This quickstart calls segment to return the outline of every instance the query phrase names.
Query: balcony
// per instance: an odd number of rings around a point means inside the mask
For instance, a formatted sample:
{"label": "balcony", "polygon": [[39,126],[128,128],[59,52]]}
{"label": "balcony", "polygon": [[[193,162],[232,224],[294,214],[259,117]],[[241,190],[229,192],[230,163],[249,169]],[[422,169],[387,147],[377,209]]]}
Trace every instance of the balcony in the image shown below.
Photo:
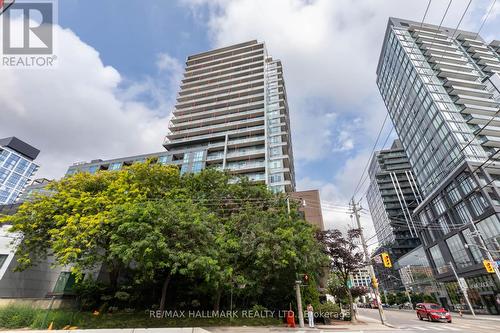
{"label": "balcony", "polygon": [[479,133],[479,135],[499,137],[500,140],[500,128],[500,127],[488,125],[489,126],[484,126],[478,129],[475,133]]}
{"label": "balcony", "polygon": [[198,99],[195,99],[190,101],[179,103],[175,105],[175,109],[179,111],[186,109],[210,104],[227,102],[237,98],[246,97],[259,94],[264,92],[263,86],[258,87],[252,87],[247,89],[236,91],[225,92],[220,94]]}
{"label": "balcony", "polygon": [[228,143],[228,147],[240,146],[244,146],[248,144],[264,143],[265,141],[265,136],[255,136],[249,138],[239,139],[229,140]]}
{"label": "balcony", "polygon": [[262,63],[264,60],[264,56],[262,51],[258,51],[256,52],[248,53],[247,56],[232,60],[227,61],[209,66],[205,66],[196,69],[192,68],[186,70],[184,77],[186,78],[190,78],[205,75],[203,74],[216,73],[228,69],[245,65],[255,62],[261,61]]}
{"label": "balcony", "polygon": [[230,113],[226,115],[209,117],[197,120],[190,120],[176,124],[172,122],[169,125],[169,129],[176,131],[183,129],[192,129],[196,128],[196,125],[213,125],[223,123],[233,122],[239,120],[251,117],[260,117],[264,116],[264,109],[256,109],[252,110],[234,113]]}
{"label": "balcony", "polygon": [[185,91],[180,91],[177,97],[178,103],[183,102],[201,99],[224,94],[255,87],[264,87],[264,79],[263,75],[255,75],[253,79],[248,81],[242,82],[237,81],[229,82],[226,84],[216,84],[212,86],[208,86],[201,89],[197,89]]}
{"label": "balcony", "polygon": [[265,158],[265,148],[261,148],[263,149],[252,149],[233,152],[228,152],[226,155],[226,160],[228,161],[232,161],[240,159],[243,157],[247,159]]}
{"label": "balcony", "polygon": [[249,69],[239,72],[231,73],[227,75],[215,77],[208,78],[203,81],[198,81],[191,83],[181,83],[180,87],[182,91],[187,90],[201,89],[216,84],[228,83],[226,82],[231,81],[247,82],[254,78],[257,75],[264,75],[264,66],[256,68]]}
{"label": "balcony", "polygon": [[472,72],[474,69],[472,66],[468,65],[459,64],[447,62],[441,60],[437,60],[432,68],[440,70],[447,69],[451,70],[468,72]]}
{"label": "balcony", "polygon": [[446,50],[439,49],[431,47],[427,47],[425,53],[424,51],[424,55],[432,57],[446,56],[449,57],[457,58],[461,58],[465,55],[463,53],[457,50],[456,51]]}
{"label": "balcony", "polygon": [[455,103],[465,105],[476,105],[486,107],[498,108],[500,104],[500,102],[498,102],[492,99],[483,98],[479,97],[475,97],[466,95],[458,94],[455,99]]}
{"label": "balcony", "polygon": [[225,115],[248,110],[263,109],[264,107],[264,100],[258,101],[246,104],[243,106],[238,105],[236,106],[231,106],[195,113],[197,114],[178,115],[174,110],[174,116],[171,120],[171,124],[176,124],[188,121],[198,120],[223,115]]}
{"label": "balcony", "polygon": [[202,142],[207,140],[211,140],[217,138],[224,138],[226,134],[229,135],[243,133],[247,135],[259,134],[263,134],[266,126],[252,126],[254,127],[249,127],[241,129],[233,130],[225,132],[213,133],[207,135],[193,136],[184,138],[172,139],[166,138],[163,144],[165,148],[170,149],[176,146],[180,145],[193,144]]}
{"label": "balcony", "polygon": [[438,63],[443,61],[447,63],[456,64],[462,66],[466,65],[469,61],[464,57],[452,57],[444,55],[435,55],[430,57],[428,60],[431,63]]}
{"label": "balcony", "polygon": [[490,116],[490,117],[494,115],[498,110],[497,108],[491,107],[485,107],[477,105],[467,104],[463,104],[463,109],[459,112],[466,114],[476,114]]}
{"label": "balcony", "polygon": [[464,80],[469,80],[474,81],[478,79],[479,75],[474,72],[467,72],[459,71],[448,69],[443,69],[438,73],[438,77],[441,77],[446,79],[450,78],[450,79],[454,78]]}
{"label": "balcony", "polygon": [[420,44],[424,43],[428,43],[433,44],[431,43],[442,45],[452,45],[453,43],[452,41],[446,38],[439,38],[438,35],[434,36],[429,36],[421,34],[421,35],[418,36],[416,40],[416,43]]}
{"label": "balcony", "polygon": [[485,62],[483,70],[491,72],[496,71],[500,71],[500,63]]}
{"label": "balcony", "polygon": [[210,126],[206,126],[177,131],[173,131],[166,136],[170,139],[174,139],[179,138],[183,136],[194,136],[203,134],[214,133],[225,131],[227,131],[241,127],[246,126],[250,126],[264,124],[264,116],[237,121],[233,121],[215,125]]}
{"label": "balcony", "polygon": [[482,83],[483,82],[477,81],[464,80],[453,78],[449,78],[445,80],[444,81],[444,86],[447,87],[457,86],[466,87],[474,89],[483,89],[487,86]]}
{"label": "balcony", "polygon": [[477,50],[473,53],[472,57],[476,59],[478,58],[485,57],[494,57],[495,55],[490,51]]}
{"label": "balcony", "polygon": [[452,85],[449,90],[449,94],[457,96],[458,95],[467,95],[477,97],[485,98],[489,98],[493,96],[494,95],[486,90],[476,89]]}
{"label": "balcony", "polygon": [[468,124],[479,125],[485,125],[489,123],[489,125],[496,126],[500,126],[500,117],[494,117],[476,114],[469,114],[471,115],[467,115],[466,120]]}
{"label": "balcony", "polygon": [[226,169],[236,173],[241,172],[253,172],[263,170],[265,169],[265,162],[248,162],[244,163],[232,164],[230,163],[226,165]]}
{"label": "balcony", "polygon": [[264,100],[264,93],[262,93],[236,98],[230,100],[210,103],[202,105],[202,106],[187,108],[179,110],[176,109],[174,112],[175,116],[177,117],[185,115],[192,115],[201,112],[209,111],[213,109],[220,109],[226,107],[235,106]]}
{"label": "balcony", "polygon": [[482,145],[490,147],[500,148],[500,138],[495,136],[485,136],[479,139],[481,140]]}

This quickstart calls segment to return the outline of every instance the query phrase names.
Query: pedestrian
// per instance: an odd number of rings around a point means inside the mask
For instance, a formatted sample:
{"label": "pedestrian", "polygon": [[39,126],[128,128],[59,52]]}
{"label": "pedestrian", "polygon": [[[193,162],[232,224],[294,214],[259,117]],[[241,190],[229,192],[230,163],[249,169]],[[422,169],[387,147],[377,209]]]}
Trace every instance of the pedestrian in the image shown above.
{"label": "pedestrian", "polygon": [[314,328],[314,310],[312,305],[310,304],[308,304],[307,307],[307,311],[309,327],[312,328]]}

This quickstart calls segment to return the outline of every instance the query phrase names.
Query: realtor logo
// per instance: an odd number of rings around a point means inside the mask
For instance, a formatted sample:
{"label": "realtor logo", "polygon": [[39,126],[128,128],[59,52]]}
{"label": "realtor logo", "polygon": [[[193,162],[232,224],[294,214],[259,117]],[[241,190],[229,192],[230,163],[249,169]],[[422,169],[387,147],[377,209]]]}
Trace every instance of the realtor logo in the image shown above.
{"label": "realtor logo", "polygon": [[[53,34],[54,4],[50,1],[43,2],[15,2],[3,16],[3,55],[22,54],[35,54],[39,55],[44,54],[52,54],[53,50]],[[13,20],[12,18],[17,15],[21,15],[22,25],[12,24]]]}

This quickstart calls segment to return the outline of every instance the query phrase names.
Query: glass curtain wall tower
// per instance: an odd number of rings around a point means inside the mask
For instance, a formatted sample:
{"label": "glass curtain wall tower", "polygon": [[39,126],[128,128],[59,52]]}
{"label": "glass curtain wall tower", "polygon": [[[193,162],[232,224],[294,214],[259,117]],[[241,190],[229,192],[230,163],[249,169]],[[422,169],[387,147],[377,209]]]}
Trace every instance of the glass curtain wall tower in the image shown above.
{"label": "glass curtain wall tower", "polygon": [[477,229],[490,250],[500,251],[500,202],[499,198],[500,172],[497,153],[500,146],[499,85],[500,59],[498,52],[498,42],[487,43],[476,33],[394,18],[390,17],[377,69],[377,83],[396,131],[408,158],[423,196],[422,202],[415,208],[413,218],[418,225],[420,238],[437,279],[445,283],[452,303],[460,304],[456,283],[449,265],[454,265],[459,273],[469,284],[471,301],[478,311],[498,313],[500,305],[496,300],[500,293],[500,282],[485,272],[482,262],[487,254],[475,246],[465,247],[465,243],[478,245]]}

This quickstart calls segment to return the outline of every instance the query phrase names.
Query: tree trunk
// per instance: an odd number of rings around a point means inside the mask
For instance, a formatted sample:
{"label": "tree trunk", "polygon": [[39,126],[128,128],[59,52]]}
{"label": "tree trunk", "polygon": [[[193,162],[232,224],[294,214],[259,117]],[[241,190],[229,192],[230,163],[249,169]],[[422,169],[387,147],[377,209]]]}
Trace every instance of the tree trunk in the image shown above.
{"label": "tree trunk", "polygon": [[118,281],[120,270],[120,268],[118,268],[115,266],[110,266],[112,267],[109,271],[109,275],[110,285],[113,291],[116,291],[118,286]]}
{"label": "tree trunk", "polygon": [[214,303],[213,308],[214,311],[219,311],[220,307],[220,302],[222,294],[222,289],[220,286],[216,291]]}
{"label": "tree trunk", "polygon": [[168,272],[163,283],[161,297],[159,309],[160,311],[164,311],[165,307],[167,291],[171,278],[171,274],[169,273]]}
{"label": "tree trunk", "polygon": [[347,290],[349,301],[349,305],[351,321],[353,323],[357,323],[357,319],[354,312],[353,307],[353,298],[351,293],[350,288],[347,288]]}

